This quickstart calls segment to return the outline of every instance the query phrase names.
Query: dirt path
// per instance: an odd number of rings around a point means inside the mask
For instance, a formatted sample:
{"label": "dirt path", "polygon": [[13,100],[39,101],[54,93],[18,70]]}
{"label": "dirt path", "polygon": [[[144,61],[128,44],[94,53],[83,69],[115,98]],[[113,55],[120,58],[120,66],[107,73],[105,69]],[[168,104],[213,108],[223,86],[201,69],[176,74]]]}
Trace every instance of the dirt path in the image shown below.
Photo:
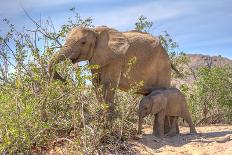
{"label": "dirt path", "polygon": [[180,135],[175,137],[167,138],[160,139],[156,138],[151,134],[152,132],[151,128],[148,127],[143,130],[145,132],[142,138],[138,140],[135,140],[130,142],[132,146],[138,154],[145,155],[150,155],[154,154],[163,155],[173,155],[171,154],[180,155],[232,155],[232,125],[213,125],[215,126],[210,126],[198,127],[196,128],[199,134],[197,135],[188,135],[187,133],[189,132],[187,127],[180,127]]}

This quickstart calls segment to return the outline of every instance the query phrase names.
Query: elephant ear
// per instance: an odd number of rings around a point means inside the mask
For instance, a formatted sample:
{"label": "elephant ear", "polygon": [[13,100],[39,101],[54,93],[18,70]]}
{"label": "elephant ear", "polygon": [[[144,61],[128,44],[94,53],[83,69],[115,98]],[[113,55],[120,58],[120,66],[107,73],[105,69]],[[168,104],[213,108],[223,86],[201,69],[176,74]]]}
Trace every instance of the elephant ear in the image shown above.
{"label": "elephant ear", "polygon": [[122,58],[125,54],[129,47],[129,43],[128,40],[124,34],[114,29],[109,28],[104,26],[96,28],[95,27],[95,32],[99,33],[98,34],[96,45],[96,46],[93,57],[91,61],[93,63],[102,66],[109,64],[112,60],[119,58]]}
{"label": "elephant ear", "polygon": [[152,108],[152,113],[156,114],[161,111],[164,110],[165,110],[165,109],[167,105],[167,98],[162,94],[158,94],[154,96],[150,96],[152,97],[150,98],[152,103],[153,103]]}

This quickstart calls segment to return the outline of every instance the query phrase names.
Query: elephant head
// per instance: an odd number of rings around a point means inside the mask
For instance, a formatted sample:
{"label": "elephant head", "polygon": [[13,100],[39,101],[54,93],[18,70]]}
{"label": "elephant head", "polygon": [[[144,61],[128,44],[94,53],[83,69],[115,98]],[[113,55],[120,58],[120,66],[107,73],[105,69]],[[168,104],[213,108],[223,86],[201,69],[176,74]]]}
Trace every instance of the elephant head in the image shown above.
{"label": "elephant head", "polygon": [[102,66],[107,65],[113,59],[119,58],[125,54],[129,46],[129,43],[126,37],[120,32],[114,29],[109,28],[104,26],[93,28],[93,29],[81,27],[77,27],[72,29],[69,33],[67,37],[64,45],[59,52],[54,55],[49,62],[48,68],[48,72],[50,76],[54,73],[54,78],[62,79],[56,71],[53,71],[53,66],[58,63],[66,59],[70,59],[74,63],[87,60],[92,64]]}
{"label": "elephant head", "polygon": [[139,116],[138,130],[138,134],[141,134],[142,129],[142,125],[144,117],[145,117],[151,113],[151,109],[152,103],[149,96],[144,97],[140,102],[139,105],[138,117]]}
{"label": "elephant head", "polygon": [[167,104],[167,99],[162,94],[158,93],[159,94],[145,96],[140,102],[139,107],[139,113],[138,111],[139,118],[138,129],[138,133],[141,134],[142,129],[142,125],[144,117],[148,116],[150,114],[154,115],[160,112],[160,111],[165,109]]}

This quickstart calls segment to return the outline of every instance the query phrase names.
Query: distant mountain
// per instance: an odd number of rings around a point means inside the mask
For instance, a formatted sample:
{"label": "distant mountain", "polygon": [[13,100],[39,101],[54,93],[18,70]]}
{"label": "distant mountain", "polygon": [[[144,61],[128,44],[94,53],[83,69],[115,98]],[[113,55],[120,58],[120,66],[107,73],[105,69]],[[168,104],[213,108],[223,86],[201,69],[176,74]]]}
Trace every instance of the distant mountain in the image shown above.
{"label": "distant mountain", "polygon": [[190,64],[190,67],[194,70],[198,69],[199,67],[208,66],[208,67],[213,66],[219,66],[219,67],[221,66],[228,65],[232,66],[232,60],[229,59],[224,57],[218,56],[211,56],[199,54],[187,54],[188,58],[189,56],[190,61],[189,66]]}
{"label": "distant mountain", "polygon": [[[221,56],[211,56],[199,54],[187,54],[187,58],[188,56],[190,61],[189,64],[188,64],[191,69],[193,73],[196,73],[199,68],[206,66],[206,67],[210,67],[217,66],[222,67],[226,65],[228,65],[232,67],[232,60],[229,59]],[[183,79],[173,79],[172,81],[172,85],[176,85],[177,87],[181,84],[186,83],[190,84],[194,82],[195,80],[195,78],[193,74],[189,76],[188,76]]]}

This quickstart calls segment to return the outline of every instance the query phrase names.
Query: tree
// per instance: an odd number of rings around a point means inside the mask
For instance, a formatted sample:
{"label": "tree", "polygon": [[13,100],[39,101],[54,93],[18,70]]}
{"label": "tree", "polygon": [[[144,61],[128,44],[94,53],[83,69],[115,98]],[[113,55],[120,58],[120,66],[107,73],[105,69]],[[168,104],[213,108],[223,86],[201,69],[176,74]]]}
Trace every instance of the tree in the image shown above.
{"label": "tree", "polygon": [[135,30],[143,32],[149,32],[151,27],[153,26],[153,22],[148,20],[148,18],[142,15],[138,18],[138,20],[135,24]]}
{"label": "tree", "polygon": [[212,66],[210,67],[203,67],[199,69],[196,75],[197,75],[197,79],[193,84],[193,86],[186,89],[185,90],[186,86],[182,85],[181,89],[186,92],[192,113],[194,118],[195,116],[195,120],[200,120],[199,123],[215,123],[221,119],[225,121],[226,118],[229,121],[232,117],[232,110],[231,112],[232,104],[232,70],[230,66],[218,67]]}

